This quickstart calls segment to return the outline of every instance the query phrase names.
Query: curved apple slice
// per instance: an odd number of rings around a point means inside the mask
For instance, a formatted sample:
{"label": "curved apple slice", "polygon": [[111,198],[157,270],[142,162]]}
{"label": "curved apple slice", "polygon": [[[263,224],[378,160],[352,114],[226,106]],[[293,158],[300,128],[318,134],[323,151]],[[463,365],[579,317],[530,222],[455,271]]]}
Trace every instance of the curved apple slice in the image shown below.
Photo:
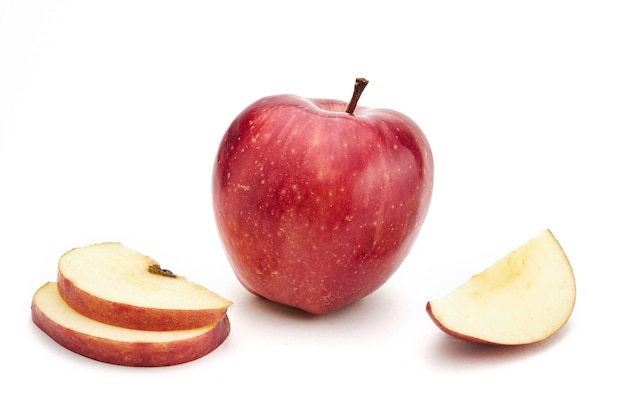
{"label": "curved apple slice", "polygon": [[476,275],[447,296],[428,302],[426,308],[428,313],[437,326],[446,333],[464,340],[488,344],[513,345],[533,343],[547,338],[559,330],[568,320],[573,310],[576,296],[576,286],[573,272],[567,257],[560,245],[549,229],[539,235],[480,273]]}
{"label": "curved apple slice", "polygon": [[90,319],[73,310],[60,296],[56,283],[48,282],[37,290],[32,301],[32,320],[37,326],[59,344],[76,353],[98,361],[125,366],[150,367],[175,365],[191,361],[207,355],[224,342],[230,331],[230,324],[227,316],[217,323],[197,329],[170,331],[146,331],[130,329],[113,326]]}
{"label": "curved apple slice", "polygon": [[232,302],[199,285],[160,267],[156,261],[138,252],[129,249],[117,242],[108,242],[73,249],[61,256],[58,266],[58,286],[61,297],[75,310],[92,319],[116,326],[142,330],[179,330],[196,328],[219,322],[225,315]]}

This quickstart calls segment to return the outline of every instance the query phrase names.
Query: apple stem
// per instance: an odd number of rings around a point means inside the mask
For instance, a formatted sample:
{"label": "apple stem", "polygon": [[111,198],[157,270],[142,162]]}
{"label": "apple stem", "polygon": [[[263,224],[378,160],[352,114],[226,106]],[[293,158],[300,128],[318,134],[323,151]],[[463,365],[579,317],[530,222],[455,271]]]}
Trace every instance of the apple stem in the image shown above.
{"label": "apple stem", "polygon": [[353,95],[350,101],[346,110],[346,113],[352,114],[356,108],[359,99],[363,91],[367,85],[369,81],[364,78],[357,78],[354,86],[354,90]]}

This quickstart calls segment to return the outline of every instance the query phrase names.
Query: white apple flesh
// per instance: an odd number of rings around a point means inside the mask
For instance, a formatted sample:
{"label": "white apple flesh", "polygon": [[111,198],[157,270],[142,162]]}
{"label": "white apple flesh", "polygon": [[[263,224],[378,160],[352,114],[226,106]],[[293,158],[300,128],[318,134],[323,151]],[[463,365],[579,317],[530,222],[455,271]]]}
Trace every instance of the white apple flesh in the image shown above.
{"label": "white apple flesh", "polygon": [[482,272],[471,277],[468,281],[446,296],[428,302],[426,309],[435,324],[446,333],[464,340],[486,344],[515,345],[534,343],[548,338],[562,328],[569,319],[574,307],[576,296],[576,286],[573,272],[566,254],[550,230],[546,230],[539,235],[506,256]]}
{"label": "white apple flesh", "polygon": [[33,297],[31,310],[33,322],[50,337],[62,346],[80,355],[99,361],[118,365],[144,367],[170,366],[192,361],[201,358],[214,350],[224,342],[230,331],[230,323],[226,315],[217,323],[195,329],[171,331],[143,331],[113,326],[87,318],[70,307],[60,296],[56,283],[48,282],[38,289]]}
{"label": "white apple flesh", "polygon": [[73,249],[62,255],[58,265],[58,285],[61,296],[71,307],[82,314],[95,320],[117,326],[141,330],[178,330],[196,328],[219,322],[225,315],[232,302],[198,284],[176,275],[168,270],[162,269],[156,261],[117,242],[107,242]]}

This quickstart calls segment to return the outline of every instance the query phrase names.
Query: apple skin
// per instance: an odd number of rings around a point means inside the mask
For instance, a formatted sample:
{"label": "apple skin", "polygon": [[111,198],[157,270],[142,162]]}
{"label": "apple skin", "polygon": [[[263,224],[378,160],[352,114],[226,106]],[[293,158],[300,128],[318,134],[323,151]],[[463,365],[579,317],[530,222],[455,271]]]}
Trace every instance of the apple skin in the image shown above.
{"label": "apple skin", "polygon": [[78,312],[92,319],[112,325],[131,329],[157,331],[182,330],[196,328],[219,322],[227,313],[227,308],[194,310],[153,308],[142,306],[136,306],[100,298],[79,288],[59,271],[57,281],[60,293],[65,302]]}
{"label": "apple skin", "polygon": [[[150,333],[157,333],[165,334],[169,332],[155,332],[118,328],[123,332],[127,333],[132,332],[137,335],[137,341],[124,341],[85,333],[65,326],[57,322],[40,309],[36,301],[37,293],[31,303],[31,312],[32,320],[36,326],[62,346],[75,353],[98,361],[117,365],[139,367],[155,367],[176,365],[192,361],[207,355],[221,345],[226,339],[230,332],[230,323],[227,315],[218,323],[202,328],[200,333],[197,329],[174,331],[170,333],[195,333],[192,337],[166,341],[150,342]],[[66,305],[67,315],[80,315]],[[39,291],[47,291],[54,283],[48,282]],[[104,323],[100,326],[111,327],[115,333],[115,327]],[[87,317],[80,320],[92,320]]]}
{"label": "apple skin", "polygon": [[401,264],[414,244],[427,213],[432,196],[434,168],[431,148],[421,129],[409,117],[390,109],[370,109],[358,105],[352,114],[345,112],[347,102],[327,99],[308,99],[293,95],[277,95],[261,99],[244,109],[231,124],[221,141],[214,165],[212,191],[217,228],[230,264],[242,285],[253,294],[315,314],[326,314],[365,297],[383,285]]}

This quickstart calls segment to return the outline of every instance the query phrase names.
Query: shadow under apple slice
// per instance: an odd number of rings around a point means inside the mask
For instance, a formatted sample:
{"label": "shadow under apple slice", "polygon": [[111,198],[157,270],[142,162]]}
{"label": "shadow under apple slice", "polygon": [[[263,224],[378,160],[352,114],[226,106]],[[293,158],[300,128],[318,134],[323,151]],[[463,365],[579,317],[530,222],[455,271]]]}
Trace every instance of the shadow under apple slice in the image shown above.
{"label": "shadow under apple slice", "polygon": [[569,331],[569,325],[565,326],[545,340],[529,344],[519,345],[493,345],[470,342],[462,340],[446,334],[440,334],[432,350],[433,363],[440,367],[448,368],[461,369],[489,364],[501,363],[524,359],[528,357],[550,349],[560,343],[567,335]]}

